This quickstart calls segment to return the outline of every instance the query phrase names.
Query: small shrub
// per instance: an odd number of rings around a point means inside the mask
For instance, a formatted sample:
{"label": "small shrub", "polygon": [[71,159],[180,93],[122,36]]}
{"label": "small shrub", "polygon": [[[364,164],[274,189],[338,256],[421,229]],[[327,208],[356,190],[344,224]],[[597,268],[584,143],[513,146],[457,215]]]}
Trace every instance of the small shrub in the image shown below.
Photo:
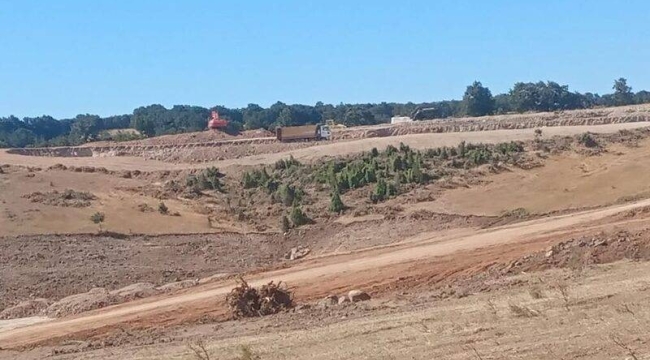
{"label": "small shrub", "polygon": [[281,282],[277,284],[271,282],[262,286],[259,290],[249,286],[247,282],[240,278],[239,283],[226,297],[226,301],[234,318],[251,317],[256,317],[274,314],[292,307],[293,303],[292,293],[287,289],[283,287]]}
{"label": "small shrub", "polygon": [[216,167],[210,167],[205,169],[197,175],[189,175],[186,179],[186,188],[194,192],[199,192],[202,190],[216,190],[220,192],[224,192],[224,188],[223,184],[220,179],[224,176]]}
{"label": "small shrub", "polygon": [[211,360],[210,354],[207,349],[203,341],[201,340],[196,340],[198,341],[188,343],[187,346],[197,360]]}
{"label": "small shrub", "polygon": [[544,298],[544,293],[542,289],[538,286],[534,286],[529,289],[529,295],[530,295],[532,299],[540,299]]}
{"label": "small shrub", "polygon": [[409,153],[411,150],[409,146],[404,144],[405,143],[400,142],[399,147],[399,151],[403,153]]}
{"label": "small shrub", "polygon": [[281,219],[281,229],[283,233],[287,233],[290,230],[291,226],[289,220],[286,215],[283,215]]}
{"label": "small shrub", "polygon": [[377,182],[373,191],[373,192],[370,197],[372,202],[375,203],[383,201],[387,198],[388,191],[388,187],[385,180],[383,178],[379,178]]}
{"label": "small shrub", "polygon": [[240,351],[241,355],[239,356],[238,360],[259,360],[260,358],[258,355],[254,354],[250,348],[250,347],[243,345],[240,346]]}
{"label": "small shrub", "polygon": [[305,192],[298,188],[298,189],[291,185],[282,184],[278,188],[275,196],[277,201],[281,202],[285,206],[289,206],[300,203]]}
{"label": "small shrub", "polygon": [[343,203],[339,194],[335,192],[333,192],[331,196],[331,200],[329,210],[332,212],[336,213],[340,213],[345,210],[345,206]]}
{"label": "small shrub", "polygon": [[101,212],[96,212],[90,217],[91,221],[99,226],[99,230],[101,233],[102,229],[102,224],[105,220],[105,214]]}
{"label": "small shrub", "polygon": [[158,211],[160,214],[167,215],[169,211],[169,209],[164,202],[161,202],[158,206]]}
{"label": "small shrub", "polygon": [[289,159],[284,159],[278,160],[275,164],[275,169],[278,170],[284,170],[289,169],[294,166],[301,166],[302,164],[298,161],[297,161],[291,154]]}
{"label": "small shrub", "polygon": [[305,214],[299,206],[293,206],[291,210],[290,215],[291,221],[295,227],[298,227],[309,223],[311,221],[310,220]]}
{"label": "small shrub", "polygon": [[92,222],[96,224],[100,224],[105,221],[105,214],[101,212],[95,212],[90,218]]}
{"label": "small shrub", "polygon": [[527,318],[536,317],[540,315],[541,314],[537,311],[522,305],[518,305],[514,304],[510,303],[512,304],[509,304],[510,311],[517,317],[525,317]]}
{"label": "small shrub", "polygon": [[580,135],[578,140],[580,144],[581,144],[586,147],[591,148],[598,147],[599,145],[598,143],[590,133],[582,133],[584,134]]}

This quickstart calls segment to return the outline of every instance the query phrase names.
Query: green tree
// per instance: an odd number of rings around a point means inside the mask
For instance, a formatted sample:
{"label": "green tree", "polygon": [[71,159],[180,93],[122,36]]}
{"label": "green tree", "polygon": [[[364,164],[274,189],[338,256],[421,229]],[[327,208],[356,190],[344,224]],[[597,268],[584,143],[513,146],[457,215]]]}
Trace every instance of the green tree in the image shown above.
{"label": "green tree", "polygon": [[332,212],[337,213],[341,213],[345,208],[345,206],[342,201],[340,196],[337,192],[333,192],[331,196],[331,200],[329,210]]}
{"label": "green tree", "polygon": [[463,97],[462,104],[465,114],[469,116],[484,116],[490,114],[494,111],[495,102],[490,90],[482,85],[481,82],[475,81],[472,85],[468,86]]}
{"label": "green tree", "polygon": [[631,87],[627,85],[627,79],[623,78],[618,78],[620,79],[615,80],[614,84],[612,88],[615,90],[614,94],[614,100],[616,105],[628,105],[633,103],[633,99],[634,95]]}
{"label": "green tree", "polygon": [[379,178],[372,193],[370,197],[372,202],[376,203],[385,200],[387,197],[388,191],[388,187],[386,182],[383,178]]}
{"label": "green tree", "polygon": [[105,214],[101,212],[95,212],[90,218],[93,223],[98,224],[99,228],[100,233],[102,229],[102,225],[101,225],[105,220]]}
{"label": "green tree", "polygon": [[310,220],[302,210],[299,206],[293,206],[291,210],[290,215],[291,221],[295,227],[298,227],[309,223],[311,221]]}

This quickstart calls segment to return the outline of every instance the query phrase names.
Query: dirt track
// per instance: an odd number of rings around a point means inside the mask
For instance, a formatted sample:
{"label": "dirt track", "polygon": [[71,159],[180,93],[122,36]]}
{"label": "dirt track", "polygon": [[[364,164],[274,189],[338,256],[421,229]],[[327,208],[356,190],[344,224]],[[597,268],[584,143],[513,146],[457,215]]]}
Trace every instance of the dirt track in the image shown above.
{"label": "dirt track", "polygon": [[[622,212],[650,205],[650,200],[583,212],[540,219],[492,229],[439,237],[435,234],[423,234],[418,236],[417,241],[395,246],[338,256],[312,260],[291,268],[259,274],[250,280],[251,284],[258,285],[273,280],[281,279],[297,287],[297,294],[302,287],[314,287],[314,278],[321,282],[319,292],[326,292],[341,287],[341,283],[347,283],[346,278],[358,276],[362,271],[372,270],[373,278],[365,281],[379,282],[381,276],[394,276],[393,272],[389,271],[390,267],[445,255],[460,251],[518,242],[530,241],[538,237],[561,234],[574,231],[584,225],[593,225],[593,222]],[[175,317],[189,309],[201,309],[195,305],[207,300],[214,306],[215,299],[229,291],[231,285],[222,282],[205,285],[173,296],[152,298],[103,309],[85,314],[79,317],[46,322],[7,331],[0,333],[0,348],[12,348],[41,343],[48,340],[130,321],[146,321],[151,325],[164,318],[164,314],[176,313]],[[363,283],[362,279],[357,278],[355,283]]]}
{"label": "dirt track", "polygon": [[[103,167],[109,170],[129,170],[154,171],[192,169],[213,166],[224,168],[235,165],[245,165],[268,164],[292,155],[302,161],[313,161],[324,156],[338,156],[357,153],[371,149],[372,147],[383,148],[389,145],[397,145],[402,142],[414,148],[427,148],[443,146],[454,146],[463,141],[474,143],[494,143],[518,140],[528,140],[534,137],[534,129],[516,129],[473,132],[416,134],[375,138],[367,138],[342,142],[326,143],[296,150],[217,161],[213,161],[200,164],[172,164],[155,160],[149,160],[139,157],[120,156],[84,157],[68,157],[28,156],[11,154],[6,151],[0,152],[0,164],[20,165],[45,168],[55,163],[59,163],[68,166],[84,166]],[[573,135],[586,132],[603,133],[612,133],[625,129],[631,129],[650,126],[650,122],[633,122],[602,125],[584,126],[556,126],[543,129],[544,137]]]}

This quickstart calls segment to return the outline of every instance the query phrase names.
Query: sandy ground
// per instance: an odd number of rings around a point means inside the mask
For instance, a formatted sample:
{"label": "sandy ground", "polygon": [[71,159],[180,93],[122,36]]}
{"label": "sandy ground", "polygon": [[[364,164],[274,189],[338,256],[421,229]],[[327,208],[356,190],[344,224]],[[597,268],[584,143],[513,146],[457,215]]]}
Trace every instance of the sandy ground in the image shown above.
{"label": "sandy ground", "polygon": [[650,195],[650,183],[644,174],[650,174],[650,141],[645,140],[636,147],[613,146],[605,153],[595,156],[586,157],[573,153],[567,153],[560,156],[553,156],[546,160],[544,166],[525,171],[504,172],[486,177],[481,185],[447,191],[434,201],[415,204],[408,208],[450,213],[480,215],[498,215],[521,207],[531,213],[543,214],[556,211],[599,206]]}
{"label": "sandy ground", "polygon": [[[455,146],[462,141],[473,143],[494,143],[518,140],[528,140],[534,138],[534,129],[517,129],[474,132],[417,134],[376,138],[368,138],[350,141],[325,143],[307,148],[270,154],[250,156],[242,158],[208,162],[200,164],[171,164],[160,161],[146,159],[138,157],[117,157],[113,156],[99,157],[40,157],[9,154],[5,151],[0,152],[0,163],[15,165],[20,165],[45,168],[53,164],[58,163],[68,166],[86,166],[103,167],[109,170],[129,170],[152,171],[188,169],[216,166],[223,169],[235,165],[241,166],[273,163],[291,155],[302,161],[313,161],[327,156],[331,157],[357,153],[367,151],[373,147],[384,148],[388,145],[398,146],[400,142],[419,149],[446,146]],[[650,122],[637,122],[588,126],[560,126],[544,128],[543,132],[545,137],[560,135],[574,135],[586,132],[603,133],[611,133],[626,129],[631,129],[650,126]]]}
{"label": "sandy ground", "polygon": [[[612,206],[607,208],[545,218],[459,236],[439,237],[434,234],[430,237],[421,236],[421,241],[407,245],[368,251],[330,258],[315,259],[287,269],[261,273],[250,279],[250,283],[256,286],[275,280],[283,279],[299,289],[319,278],[321,291],[327,290],[327,281],[331,281],[330,288],[336,289],[342,283],[356,283],[345,278],[354,277],[366,270],[372,270],[374,275],[373,282],[380,282],[382,276],[395,276],[389,269],[396,265],[450,254],[455,252],[516,242],[529,241],[533,238],[553,235],[558,236],[564,232],[571,231],[582,224],[587,224],[626,211],[650,206],[650,200],[645,200],[636,203]],[[78,317],[37,324],[0,333],[0,348],[13,348],[42,342],[54,338],[137,320],[150,319],[155,322],[160,315],[183,311],[190,308],[196,310],[201,308],[201,302],[208,301],[212,304],[215,299],[229,292],[232,285],[217,282],[176,295],[160,298],[156,297],[107,308],[84,314]]]}
{"label": "sandy ground", "polygon": [[[142,181],[134,179],[127,179],[100,173],[78,173],[67,171],[36,171],[32,172],[18,168],[4,169],[5,174],[0,175],[0,236],[25,234],[88,233],[98,231],[98,226],[90,221],[90,216],[96,212],[105,213],[105,223],[101,225],[103,229],[127,233],[147,233],[151,234],[213,232],[219,230],[212,227],[205,216],[198,211],[190,204],[174,199],[163,200],[171,212],[179,212],[179,216],[162,215],[156,211],[161,200],[124,190],[142,185]],[[92,200],[89,207],[68,207],[47,205],[32,202],[24,196],[37,192],[65,191],[67,189],[89,192],[96,196],[98,200]],[[137,207],[142,204],[147,204],[153,211],[144,213]]]}
{"label": "sandy ground", "polygon": [[[567,153],[548,158],[543,167],[494,174],[466,187],[447,190],[434,200],[404,204],[408,214],[418,210],[439,212],[437,223],[413,222],[372,214],[364,217],[341,217],[333,230],[296,231],[288,235],[257,234],[255,239],[237,233],[226,239],[223,234],[144,236],[119,239],[90,236],[14,235],[65,232],[96,232],[97,226],[89,221],[90,212],[106,212],[105,229],[156,234],[225,231],[212,228],[201,211],[181,200],[165,201],[178,217],[139,211],[137,205],[146,201],[154,210],[158,204],[150,197],[127,190],[155,178],[127,179],[108,174],[45,170],[51,164],[104,167],[110,170],[174,170],[214,165],[222,167],[271,163],[290,154],[302,161],[317,161],[324,156],[339,156],[404,143],[418,149],[455,145],[460,141],[489,143],[533,138],[533,129],[453,133],[408,135],[319,144],[310,148],[196,165],[172,164],[130,157],[62,158],[20,156],[0,152],[0,163],[43,167],[42,171],[10,166],[0,177],[0,235],[10,235],[0,241],[7,266],[2,273],[43,275],[42,283],[63,289],[61,296],[75,291],[76,270],[92,277],[109,265],[101,284],[106,287],[127,285],[128,279],[165,282],[157,273],[166,265],[180,271],[178,277],[202,277],[214,272],[246,272],[247,281],[256,286],[278,279],[289,283],[299,303],[315,301],[330,293],[342,293],[353,288],[367,289],[376,298],[367,303],[318,313],[303,310],[258,320],[223,323],[228,314],[222,299],[234,285],[233,279],[208,281],[194,287],[53,320],[38,317],[0,322],[0,358],[35,359],[45,358],[194,359],[186,347],[187,334],[163,346],[171,331],[182,333],[200,331],[197,323],[208,321],[202,331],[212,358],[238,359],[238,346],[247,345],[264,359],[407,358],[495,359],[500,358],[647,358],[650,339],[643,335],[650,317],[646,308],[650,263],[621,262],[574,271],[560,270],[514,276],[496,284],[485,279],[486,290],[472,296],[440,299],[427,286],[444,282],[452,288],[463,275],[486,273],[494,264],[516,264],[536,252],[542,254],[567,238],[634,229],[643,232],[650,226],[647,158],[650,153],[650,141],[645,140],[635,148],[614,145],[597,157]],[[87,207],[62,207],[31,203],[24,194],[69,189],[92,192],[97,198]],[[545,137],[593,132],[607,133],[643,126],[650,123],[627,123],[610,125],[550,127],[543,130]],[[498,215],[517,208],[547,216],[498,226],[454,214]],[[315,252],[302,261],[282,265],[276,261],[286,250],[307,243]],[[113,342],[116,331],[124,339],[147,338],[142,342]],[[531,284],[541,289],[542,296],[533,295]],[[8,289],[21,287],[19,275]],[[640,250],[631,246],[631,255]]]}
{"label": "sandy ground", "polygon": [[[236,329],[244,335],[205,341],[209,354],[217,359],[239,359],[242,345],[262,359],[433,359],[635,359],[647,359],[650,355],[646,328],[650,323],[650,312],[645,304],[649,301],[650,263],[635,263],[624,261],[595,267],[579,272],[564,270],[555,270],[543,273],[521,275],[510,279],[511,283],[522,282],[526,285],[459,299],[437,300],[433,297],[426,300],[426,305],[407,310],[390,311],[386,309],[400,309],[400,302],[373,301],[363,306],[365,316],[353,316],[354,308],[347,308],[350,319],[342,312],[339,322],[302,329],[285,329],[283,325],[261,322],[252,329]],[[133,346],[122,349],[105,349],[84,353],[83,359],[101,359],[119,357],[123,359],[196,359],[186,344],[192,341],[161,346]],[[517,307],[531,312],[522,315],[515,311]],[[80,354],[56,357],[71,360]],[[562,286],[566,286],[566,302],[561,290]],[[205,333],[215,333],[212,327],[204,329]]]}

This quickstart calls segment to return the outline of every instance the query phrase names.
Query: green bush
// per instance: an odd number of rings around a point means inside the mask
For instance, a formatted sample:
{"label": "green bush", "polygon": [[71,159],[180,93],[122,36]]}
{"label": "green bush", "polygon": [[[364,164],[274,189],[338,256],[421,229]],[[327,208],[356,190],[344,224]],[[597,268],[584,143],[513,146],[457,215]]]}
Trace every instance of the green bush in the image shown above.
{"label": "green bush", "polygon": [[275,195],[276,201],[281,202],[285,206],[290,206],[301,203],[304,193],[304,191],[291,185],[283,184],[279,186]]}
{"label": "green bush", "polygon": [[169,210],[165,203],[163,202],[161,202],[158,207],[158,209],[159,213],[164,215],[168,214]]}
{"label": "green bush", "polygon": [[290,215],[291,221],[295,227],[298,227],[309,223],[310,219],[307,217],[299,206],[293,206],[291,210]]}
{"label": "green bush", "polygon": [[289,169],[294,166],[301,166],[302,164],[298,161],[291,155],[290,155],[289,159],[284,159],[278,160],[275,164],[275,169],[278,170],[284,170]]}
{"label": "green bush", "polygon": [[187,176],[186,181],[186,187],[191,189],[195,191],[208,190],[216,190],[224,193],[224,187],[220,179],[224,176],[216,167],[210,167],[205,169],[197,175],[191,175]]}
{"label": "green bush", "polygon": [[397,153],[398,149],[391,145],[388,145],[386,148],[385,152],[386,156],[390,157],[392,155],[396,153]]}
{"label": "green bush", "polygon": [[586,147],[591,148],[599,146],[599,144],[598,143],[590,133],[584,133],[582,134],[581,134],[578,140],[580,144],[584,145]]}
{"label": "green bush", "polygon": [[101,212],[95,212],[90,218],[92,222],[96,224],[100,224],[104,222],[105,220],[105,214]]}
{"label": "green bush", "polygon": [[379,178],[377,182],[374,189],[372,194],[371,195],[371,200],[374,204],[375,203],[383,201],[387,198],[388,190],[387,184],[385,180],[383,178]]}
{"label": "green bush", "polygon": [[340,195],[337,193],[332,193],[331,198],[331,200],[329,210],[332,212],[336,213],[340,213],[345,210],[345,206],[342,201]]}
{"label": "green bush", "polygon": [[518,142],[514,142],[504,143],[500,143],[495,146],[495,151],[504,155],[507,155],[511,153],[516,153],[524,151],[523,144]]}

